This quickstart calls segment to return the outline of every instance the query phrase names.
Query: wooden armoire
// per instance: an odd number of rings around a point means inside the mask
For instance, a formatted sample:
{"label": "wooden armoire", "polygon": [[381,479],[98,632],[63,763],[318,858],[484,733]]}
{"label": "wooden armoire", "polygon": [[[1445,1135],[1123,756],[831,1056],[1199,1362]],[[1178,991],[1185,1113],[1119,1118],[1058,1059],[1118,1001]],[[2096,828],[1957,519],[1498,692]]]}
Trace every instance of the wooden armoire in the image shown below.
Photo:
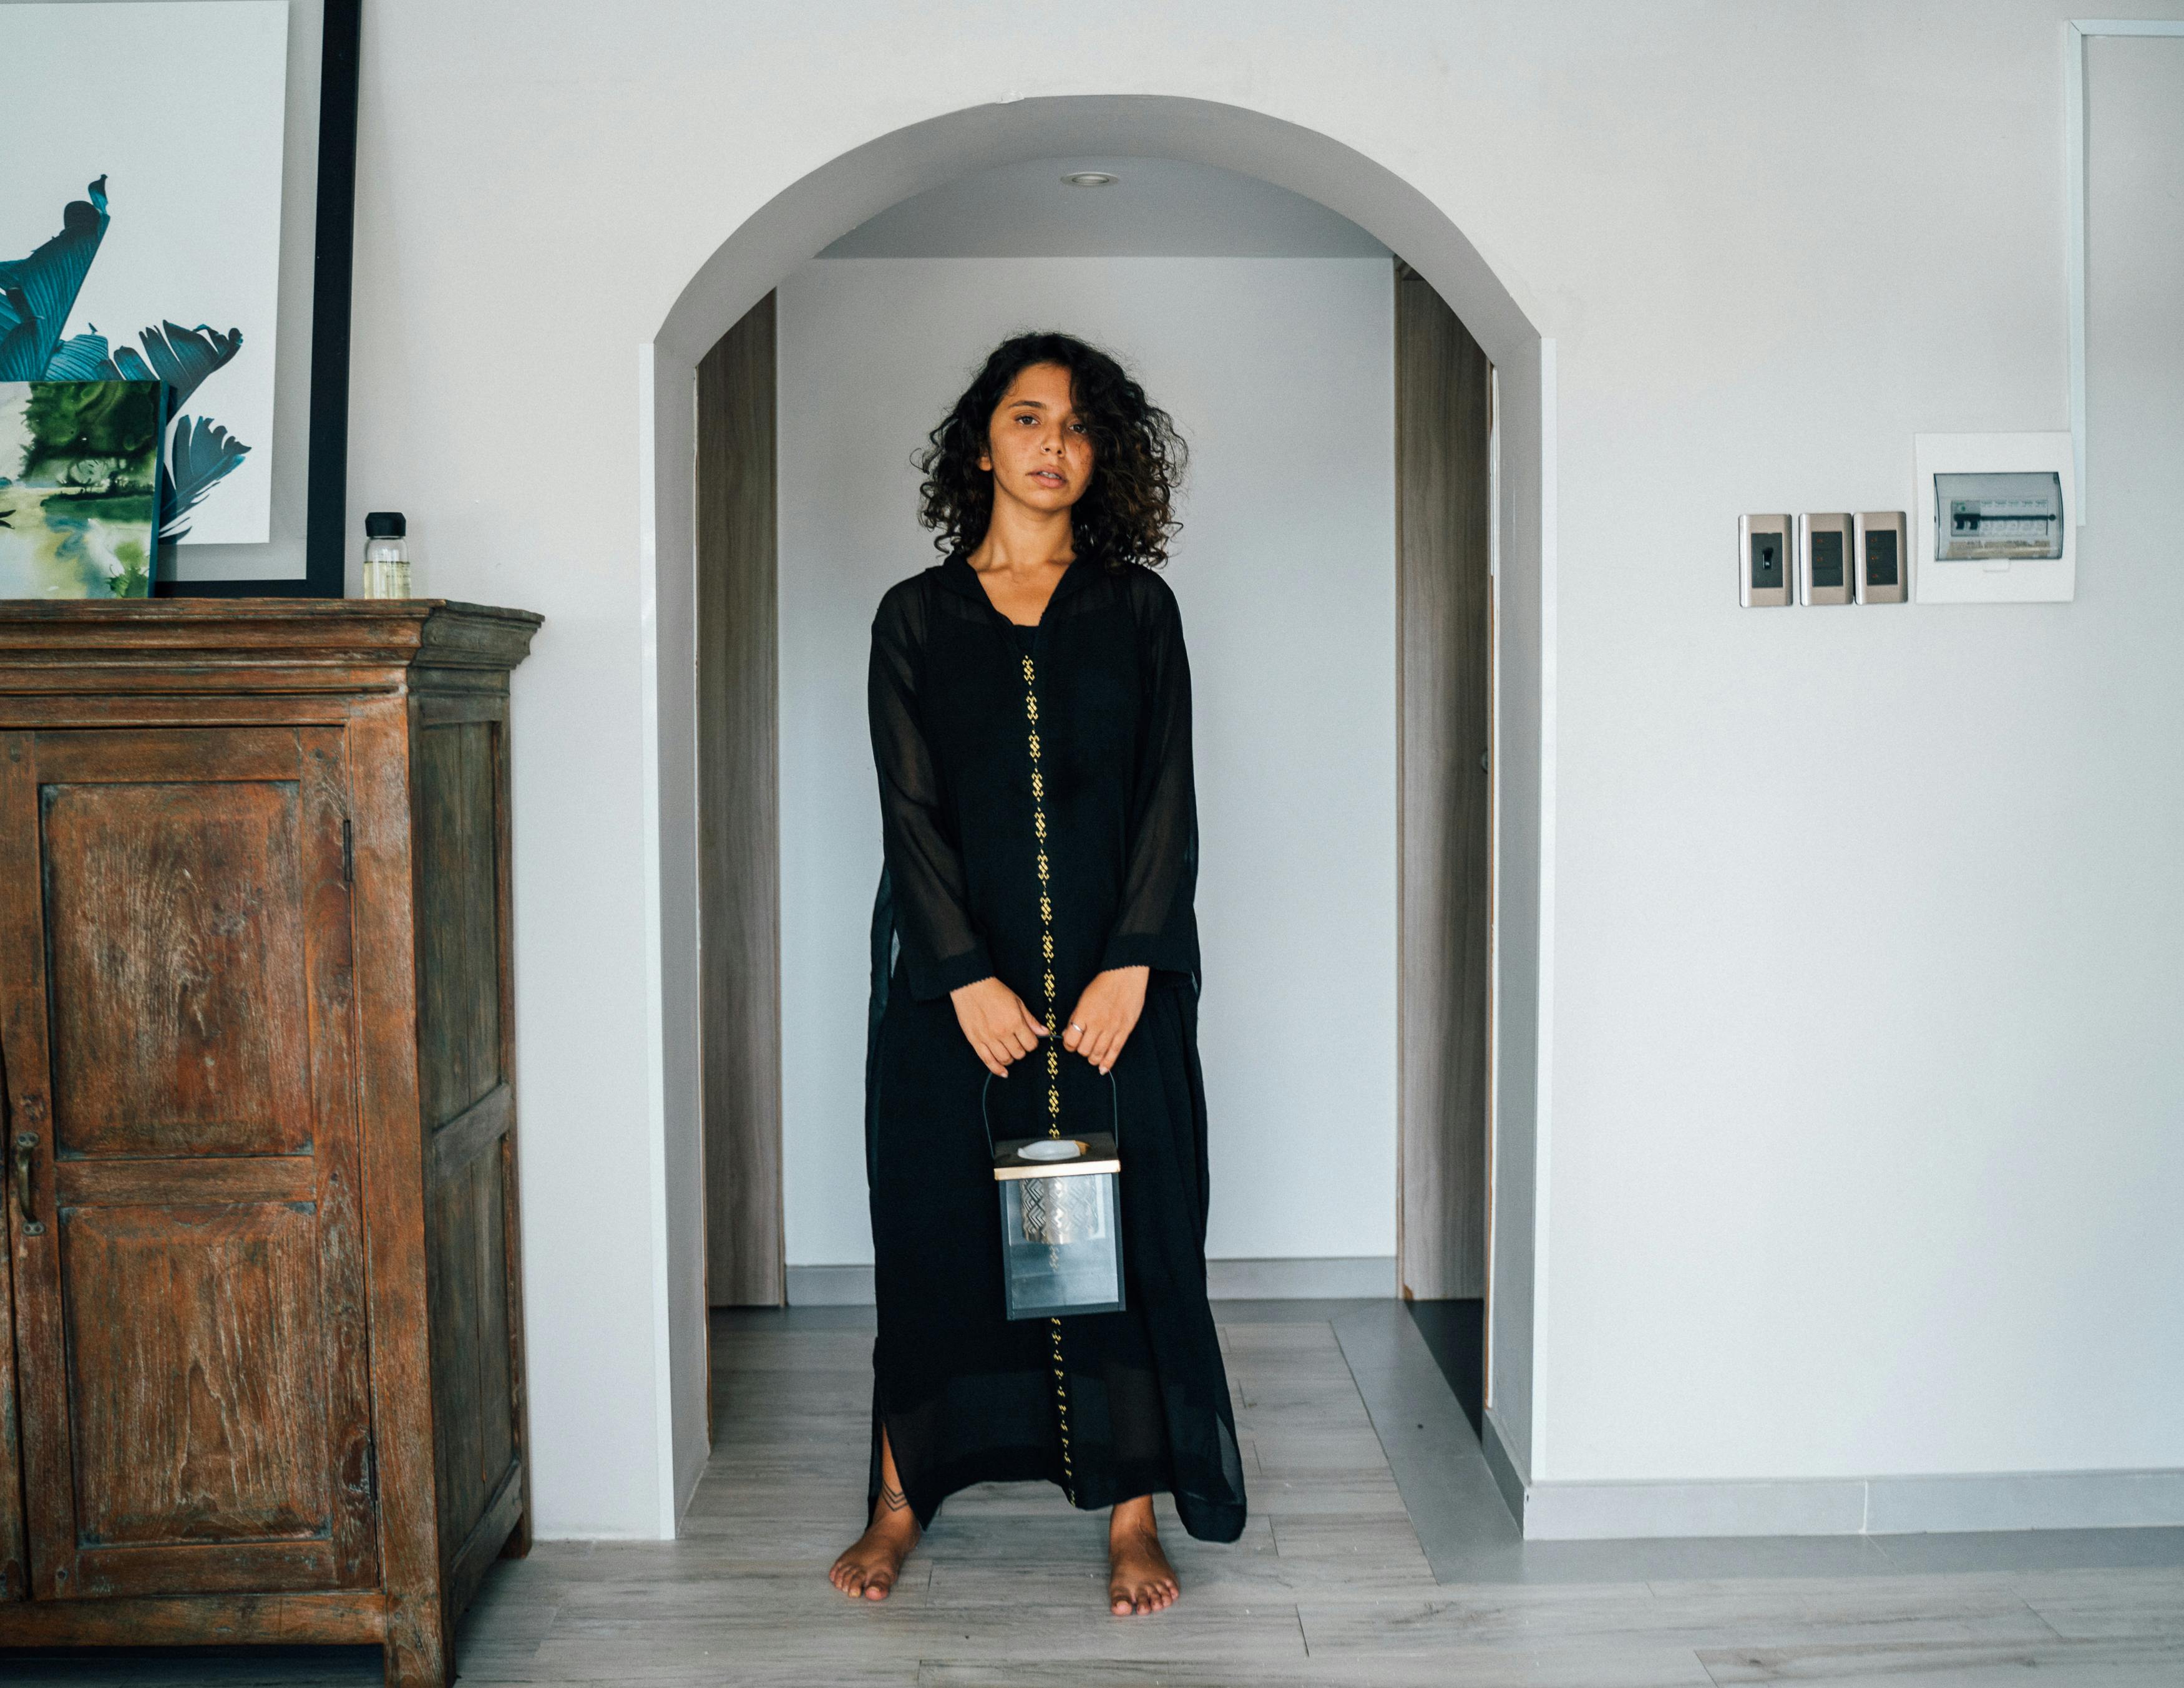
{"label": "wooden armoire", "polygon": [[270,1641],[380,1643],[390,1685],[442,1685],[452,1677],[454,1623],[496,1557],[529,1546],[510,979],[509,679],[540,621],[532,613],[443,602],[235,599],[0,604],[0,1127],[7,1159],[0,1280],[0,1647]]}

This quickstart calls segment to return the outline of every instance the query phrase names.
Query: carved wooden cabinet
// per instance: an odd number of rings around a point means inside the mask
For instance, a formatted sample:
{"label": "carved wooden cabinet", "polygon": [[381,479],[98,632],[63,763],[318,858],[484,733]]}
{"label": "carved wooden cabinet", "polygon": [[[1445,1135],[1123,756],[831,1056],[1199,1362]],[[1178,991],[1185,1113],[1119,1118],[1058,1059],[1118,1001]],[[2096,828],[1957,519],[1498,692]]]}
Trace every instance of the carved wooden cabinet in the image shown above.
{"label": "carved wooden cabinet", "polygon": [[236,600],[0,604],[0,1090],[7,1190],[0,1269],[0,1646],[270,1641],[379,1642],[391,1685],[443,1684],[452,1674],[454,1624],[496,1556],[528,1547],[528,1514],[510,1008],[508,679],[539,621],[530,613],[432,601]]}

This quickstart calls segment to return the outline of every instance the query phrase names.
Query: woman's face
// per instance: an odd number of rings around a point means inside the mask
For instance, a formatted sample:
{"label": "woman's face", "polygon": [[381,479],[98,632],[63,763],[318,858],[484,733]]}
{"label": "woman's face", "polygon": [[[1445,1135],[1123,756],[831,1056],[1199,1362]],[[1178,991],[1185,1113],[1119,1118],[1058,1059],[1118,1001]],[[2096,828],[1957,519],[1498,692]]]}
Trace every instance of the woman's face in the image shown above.
{"label": "woman's face", "polygon": [[1092,476],[1094,453],[1090,436],[1073,409],[1071,371],[1057,364],[1035,364],[1018,372],[989,421],[988,448],[978,466],[992,473],[996,502],[1006,497],[1043,514],[1068,509],[1082,498]]}

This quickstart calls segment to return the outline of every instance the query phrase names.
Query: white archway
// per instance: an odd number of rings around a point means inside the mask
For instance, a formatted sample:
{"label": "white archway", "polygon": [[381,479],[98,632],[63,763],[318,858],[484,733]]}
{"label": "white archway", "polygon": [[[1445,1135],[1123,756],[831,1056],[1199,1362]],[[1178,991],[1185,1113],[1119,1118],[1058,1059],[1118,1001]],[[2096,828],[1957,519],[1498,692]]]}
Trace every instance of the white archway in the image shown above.
{"label": "white archway", "polygon": [[1491,1306],[1494,1412],[1487,1450],[1506,1487],[1522,1482],[1532,1431],[1532,1356],[1540,1293],[1536,1193],[1546,1152],[1546,1012],[1551,996],[1553,722],[1553,352],[1478,251],[1439,206],[1384,166],[1326,136],[1244,108],[1178,97],[1073,96],[1017,100],[954,112],[878,137],[801,178],[744,222],[693,276],[641,359],[644,639],[650,1052],[649,1140],[655,1246],[654,1290],[664,1534],[671,1532],[701,1472],[707,1451],[702,1152],[698,1102],[695,713],[694,379],[698,362],[728,328],[799,264],[882,209],[959,176],[1021,159],[1077,153],[1173,158],[1251,175],[1318,201],[1362,226],[1416,268],[1457,311],[1501,372],[1498,783],[1494,1235]]}

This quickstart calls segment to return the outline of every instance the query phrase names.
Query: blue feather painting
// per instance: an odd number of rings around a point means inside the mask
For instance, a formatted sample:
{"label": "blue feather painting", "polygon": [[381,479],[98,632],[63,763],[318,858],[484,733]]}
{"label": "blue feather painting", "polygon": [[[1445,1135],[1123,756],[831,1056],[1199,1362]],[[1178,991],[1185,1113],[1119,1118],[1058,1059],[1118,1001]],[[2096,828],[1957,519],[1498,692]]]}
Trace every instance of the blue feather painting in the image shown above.
{"label": "blue feather painting", "polygon": [[[122,383],[157,391],[164,421],[155,485],[161,543],[254,543],[270,538],[273,356],[276,336],[288,21],[287,0],[142,0],[114,4],[30,3],[0,6],[0,55],[8,66],[0,109],[0,391],[23,384]],[[178,123],[173,102],[86,98],[81,70],[93,63],[109,85],[189,89],[186,119]]]}

